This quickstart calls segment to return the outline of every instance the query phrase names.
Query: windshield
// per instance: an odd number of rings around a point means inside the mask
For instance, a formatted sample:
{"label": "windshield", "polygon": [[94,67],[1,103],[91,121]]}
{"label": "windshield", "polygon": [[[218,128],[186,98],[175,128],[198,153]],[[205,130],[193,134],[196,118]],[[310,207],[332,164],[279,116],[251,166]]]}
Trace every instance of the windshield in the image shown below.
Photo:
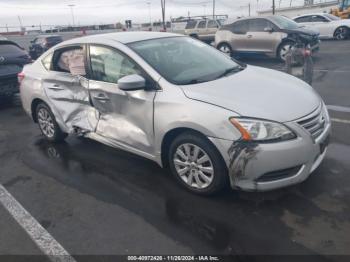
{"label": "windshield", "polygon": [[331,14],[323,14],[323,15],[331,20],[336,21],[336,20],[340,20],[342,19],[338,17]]}
{"label": "windshield", "polygon": [[296,29],[300,27],[297,23],[290,19],[282,16],[272,16],[270,17],[269,17],[276,25],[282,29]]}
{"label": "windshield", "polygon": [[142,41],[129,44],[130,49],[131,48],[137,53],[149,64],[163,76],[169,82],[180,85],[193,84],[211,81],[224,76],[227,74],[241,69],[241,66],[230,58],[214,48],[197,40],[187,37],[171,37],[169,38],[155,39]]}

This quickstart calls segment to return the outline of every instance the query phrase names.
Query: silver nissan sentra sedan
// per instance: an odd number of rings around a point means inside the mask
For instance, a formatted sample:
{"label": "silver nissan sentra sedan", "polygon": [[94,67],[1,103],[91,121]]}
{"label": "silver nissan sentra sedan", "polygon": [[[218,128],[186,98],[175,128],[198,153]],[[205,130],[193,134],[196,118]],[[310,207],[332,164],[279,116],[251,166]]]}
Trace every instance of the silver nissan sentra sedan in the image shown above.
{"label": "silver nissan sentra sedan", "polygon": [[25,67],[19,75],[21,97],[24,109],[34,121],[38,123],[42,133],[49,141],[61,141],[70,133],[96,140],[107,145],[125,150],[155,161],[162,167],[168,167],[180,183],[193,192],[200,194],[213,194],[229,184],[232,188],[250,191],[266,191],[302,182],[318,167],[325,156],[331,127],[330,120],[325,104],[312,87],[298,79],[281,72],[239,63],[214,48],[194,39],[176,34],[151,32],[124,32],[84,37],[64,42],[47,51],[34,63]]}

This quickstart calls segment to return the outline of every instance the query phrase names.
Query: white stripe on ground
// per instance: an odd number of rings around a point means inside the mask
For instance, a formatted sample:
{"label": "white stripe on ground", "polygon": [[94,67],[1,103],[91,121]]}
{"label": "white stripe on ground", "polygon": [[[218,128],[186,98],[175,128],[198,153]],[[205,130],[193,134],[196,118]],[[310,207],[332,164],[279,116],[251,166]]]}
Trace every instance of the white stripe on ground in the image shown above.
{"label": "white stripe on ground", "polygon": [[26,211],[20,203],[0,184],[0,202],[7,210],[18,223],[26,232],[44,254],[48,256],[51,261],[56,262],[75,262],[75,260],[36,220],[32,217],[28,211]]}
{"label": "white stripe on ground", "polygon": [[315,69],[312,71],[317,72],[324,72],[339,73],[350,73],[350,70],[335,70],[319,69]]}
{"label": "white stripe on ground", "polygon": [[332,118],[331,121],[334,122],[346,124],[350,124],[350,120],[346,120],[342,119]]}
{"label": "white stripe on ground", "polygon": [[350,113],[350,107],[341,106],[331,105],[327,105],[327,108],[330,110],[334,111],[343,112]]}

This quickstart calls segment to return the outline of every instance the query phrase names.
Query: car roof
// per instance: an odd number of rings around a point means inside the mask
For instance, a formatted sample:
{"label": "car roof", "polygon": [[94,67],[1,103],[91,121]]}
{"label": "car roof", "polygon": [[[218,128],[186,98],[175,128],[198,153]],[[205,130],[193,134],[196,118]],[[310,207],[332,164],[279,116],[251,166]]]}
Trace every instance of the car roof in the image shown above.
{"label": "car roof", "polygon": [[326,14],[324,13],[307,13],[309,14],[305,14],[299,15],[293,18],[293,19],[306,16],[312,16],[319,15],[323,16]]}
{"label": "car roof", "polygon": [[136,32],[122,32],[102,34],[92,35],[82,37],[69,40],[62,43],[65,44],[88,43],[93,43],[97,38],[99,41],[104,38],[107,40],[110,40],[122,43],[123,44],[127,44],[140,41],[156,39],[172,37],[180,37],[180,36],[184,37],[184,35],[162,32],[153,32],[140,31]]}
{"label": "car roof", "polygon": [[[256,19],[266,19],[271,20],[269,19],[273,16],[271,15],[261,15],[257,16],[243,17],[235,19],[228,21],[230,22],[225,24],[230,24],[234,23],[238,21],[242,21]],[[282,16],[280,15],[274,15],[277,16]]]}
{"label": "car roof", "polygon": [[39,35],[38,38],[44,38],[57,37],[63,37],[59,35]]}

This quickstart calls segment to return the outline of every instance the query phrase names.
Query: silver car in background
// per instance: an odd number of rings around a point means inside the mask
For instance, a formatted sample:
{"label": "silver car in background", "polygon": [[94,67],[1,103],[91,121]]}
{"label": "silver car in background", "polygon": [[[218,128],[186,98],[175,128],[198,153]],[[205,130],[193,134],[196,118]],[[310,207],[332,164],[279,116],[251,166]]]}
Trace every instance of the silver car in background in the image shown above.
{"label": "silver car in background", "polygon": [[314,52],[319,49],[319,32],[314,30],[303,28],[292,20],[283,16],[273,15],[275,16],[257,17],[252,17],[239,19],[232,23],[222,26],[217,32],[215,36],[215,46],[221,51],[227,54],[262,54],[280,59],[281,61],[285,61],[287,53],[294,44],[298,41],[300,41],[306,45],[310,45],[310,49]]}
{"label": "silver car in background", "polygon": [[241,64],[212,47],[192,38],[168,33],[142,32],[127,32],[84,37],[64,42],[46,52],[33,64],[25,67],[21,75],[21,97],[24,109],[39,126],[44,136],[52,142],[60,141],[70,134],[80,135],[139,155],[156,162],[163,167],[168,166],[178,181],[191,191],[200,194],[213,194],[229,184],[233,188],[251,191],[263,191],[284,187],[304,181],[319,165],[325,156],[331,127],[329,117],[323,101],[309,85],[296,78],[277,71]]}

